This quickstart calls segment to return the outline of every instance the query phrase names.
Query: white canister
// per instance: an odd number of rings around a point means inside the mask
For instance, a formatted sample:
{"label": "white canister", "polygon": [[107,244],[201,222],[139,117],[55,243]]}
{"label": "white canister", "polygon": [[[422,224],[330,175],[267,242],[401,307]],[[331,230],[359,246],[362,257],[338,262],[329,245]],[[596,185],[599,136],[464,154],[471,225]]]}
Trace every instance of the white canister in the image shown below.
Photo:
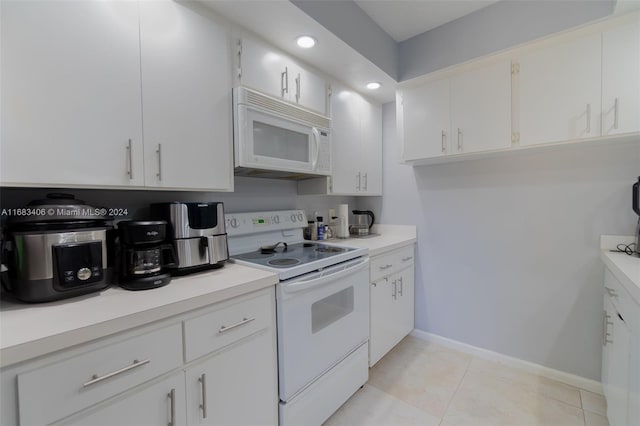
{"label": "white canister", "polygon": [[348,204],[340,204],[338,207],[337,224],[336,229],[337,227],[337,238],[349,238],[349,232],[348,225],[349,211]]}

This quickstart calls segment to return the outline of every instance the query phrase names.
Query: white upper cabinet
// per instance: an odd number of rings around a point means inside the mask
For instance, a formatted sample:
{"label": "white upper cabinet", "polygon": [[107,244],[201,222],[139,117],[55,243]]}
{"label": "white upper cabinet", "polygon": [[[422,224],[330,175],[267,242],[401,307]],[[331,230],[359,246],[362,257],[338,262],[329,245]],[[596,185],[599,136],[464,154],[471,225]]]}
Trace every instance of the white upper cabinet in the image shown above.
{"label": "white upper cabinet", "polygon": [[330,97],[331,109],[332,177],[326,178],[303,180],[298,183],[298,193],[303,194],[358,195],[382,195],[382,105],[371,102],[358,93],[334,81],[332,85],[332,93]]}
{"label": "white upper cabinet", "polygon": [[402,90],[400,94],[400,106],[398,110],[398,115],[402,115],[403,123],[402,129],[404,137],[402,160],[411,160],[438,157],[450,153],[450,84],[449,79],[441,79],[414,88]]}
{"label": "white upper cabinet", "polygon": [[81,2],[75,1],[43,2],[3,2],[1,6],[1,79],[2,95],[0,162],[0,183],[4,185],[22,185],[61,186],[70,185],[99,186],[142,186],[144,182],[140,79],[140,58],[138,29],[138,5],[134,2]]}
{"label": "white upper cabinet", "polygon": [[613,135],[640,131],[640,23],[637,18],[624,25],[602,32],[602,136]]}
{"label": "white upper cabinet", "polygon": [[168,1],[140,2],[140,21],[142,89],[144,128],[145,170],[145,182],[147,186],[184,189],[229,190],[233,189],[231,113],[231,79],[230,32],[227,26],[217,22],[206,11],[200,12],[191,4]]}
{"label": "white upper cabinet", "polygon": [[450,84],[451,96],[451,153],[468,153],[502,149],[511,147],[511,61],[503,61],[457,75],[451,78]]}
{"label": "white upper cabinet", "polygon": [[327,114],[327,88],[325,80],[303,67],[287,56],[268,45],[251,37],[243,36],[239,45],[238,81],[242,85],[285,100],[325,115]]}
{"label": "white upper cabinet", "polygon": [[596,33],[542,48],[521,55],[517,61],[519,65],[518,81],[519,85],[519,129],[521,146],[594,137],[600,136],[601,86],[601,34]]}

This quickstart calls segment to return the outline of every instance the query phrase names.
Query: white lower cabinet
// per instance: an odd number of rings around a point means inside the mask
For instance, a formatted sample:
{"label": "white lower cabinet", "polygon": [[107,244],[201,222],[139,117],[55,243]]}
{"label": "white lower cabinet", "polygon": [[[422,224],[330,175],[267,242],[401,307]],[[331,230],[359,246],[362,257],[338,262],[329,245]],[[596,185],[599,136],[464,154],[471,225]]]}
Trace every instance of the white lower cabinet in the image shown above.
{"label": "white lower cabinet", "polygon": [[[119,334],[22,364],[4,368],[0,373],[2,394],[0,422],[3,426],[60,424],[77,426],[118,425],[274,425],[278,423],[278,391],[274,288],[268,288],[222,302],[136,330]],[[185,359],[189,346],[198,343],[197,348],[208,347],[208,353],[197,352],[200,356],[194,360]],[[182,331],[191,328],[190,323],[199,326],[186,339]]]}
{"label": "white lower cabinet", "polygon": [[370,307],[370,316],[369,365],[372,366],[414,329],[414,246],[412,245],[386,253],[374,258],[371,262]]}
{"label": "white lower cabinet", "polygon": [[276,425],[278,420],[278,406],[277,387],[273,385],[277,381],[276,354],[272,336],[264,330],[221,351],[205,361],[186,370],[187,398],[187,425]]}
{"label": "white lower cabinet", "polygon": [[98,426],[130,425],[141,426],[154,426],[159,425],[182,426],[186,425],[185,414],[185,388],[184,377],[183,373],[177,373],[152,385],[143,387],[125,395],[108,404],[91,409],[79,416],[76,416],[55,424],[61,426],[79,426],[83,425]]}
{"label": "white lower cabinet", "polygon": [[640,307],[608,269],[605,273],[605,288],[603,322],[602,382],[607,405],[607,416],[611,426],[640,425]]}

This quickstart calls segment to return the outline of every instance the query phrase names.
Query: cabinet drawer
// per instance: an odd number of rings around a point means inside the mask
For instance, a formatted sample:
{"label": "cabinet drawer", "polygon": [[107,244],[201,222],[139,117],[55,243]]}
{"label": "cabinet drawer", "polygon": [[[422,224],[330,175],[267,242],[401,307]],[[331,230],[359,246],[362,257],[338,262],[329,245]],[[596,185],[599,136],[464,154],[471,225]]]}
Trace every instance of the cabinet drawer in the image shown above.
{"label": "cabinet drawer", "polygon": [[637,329],[640,318],[640,307],[631,297],[623,286],[611,272],[609,269],[605,269],[604,292],[609,298],[612,304],[624,319],[625,323],[633,330]]}
{"label": "cabinet drawer", "polygon": [[414,245],[410,245],[379,256],[371,260],[371,267],[370,281],[372,282],[389,275],[414,264]]}
{"label": "cabinet drawer", "polygon": [[276,300],[272,290],[253,297],[225,306],[188,320],[184,321],[185,343],[185,351],[186,363],[226,346],[265,328],[271,326],[275,317],[275,311],[273,307]]}
{"label": "cabinet drawer", "polygon": [[182,344],[180,323],[121,341],[30,371],[18,375],[18,395],[20,423],[27,425],[38,425],[50,423],[124,391],[182,365]]}

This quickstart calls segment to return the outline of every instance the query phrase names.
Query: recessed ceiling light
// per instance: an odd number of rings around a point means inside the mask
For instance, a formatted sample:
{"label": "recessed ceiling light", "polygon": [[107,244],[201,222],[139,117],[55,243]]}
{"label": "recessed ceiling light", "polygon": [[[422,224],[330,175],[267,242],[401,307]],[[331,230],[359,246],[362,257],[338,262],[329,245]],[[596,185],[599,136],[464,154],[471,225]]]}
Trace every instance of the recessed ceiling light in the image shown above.
{"label": "recessed ceiling light", "polygon": [[379,89],[381,86],[382,85],[378,82],[371,82],[366,85],[367,90],[368,89],[373,90]]}
{"label": "recessed ceiling light", "polygon": [[312,37],[307,35],[302,35],[304,36],[299,36],[296,40],[299,47],[307,49],[313,47],[316,43],[316,39]]}

